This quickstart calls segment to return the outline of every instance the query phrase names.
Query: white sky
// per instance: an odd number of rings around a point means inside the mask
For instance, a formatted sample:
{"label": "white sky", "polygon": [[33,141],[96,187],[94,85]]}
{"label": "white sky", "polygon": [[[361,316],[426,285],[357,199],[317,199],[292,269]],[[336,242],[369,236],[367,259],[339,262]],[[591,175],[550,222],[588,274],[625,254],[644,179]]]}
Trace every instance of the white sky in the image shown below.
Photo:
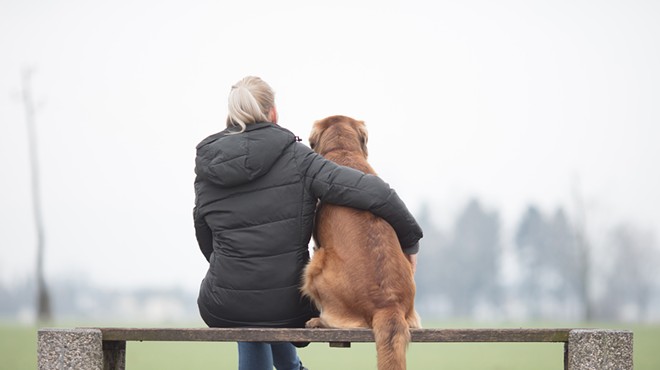
{"label": "white sky", "polygon": [[562,205],[571,210],[571,189],[578,183],[591,218],[634,223],[660,235],[660,148],[660,2],[646,1],[334,1],[319,6],[307,1],[90,1],[0,0],[0,283],[26,277],[34,268],[35,242],[29,186],[27,143],[23,109],[17,98],[21,67],[36,66],[33,91],[42,104],[37,118],[47,241],[46,274],[80,277],[108,285],[178,285],[195,289],[205,272],[205,261],[197,248],[192,227],[194,146],[204,137],[223,128],[226,112],[226,95],[232,83],[249,74],[262,76],[276,91],[281,124],[306,139],[313,121],[337,113],[365,120],[370,131],[370,159],[377,172],[397,190],[413,211],[428,201],[439,222],[450,222],[469,196],[478,196],[488,207],[500,210],[507,227],[513,227],[530,201],[549,212]]}

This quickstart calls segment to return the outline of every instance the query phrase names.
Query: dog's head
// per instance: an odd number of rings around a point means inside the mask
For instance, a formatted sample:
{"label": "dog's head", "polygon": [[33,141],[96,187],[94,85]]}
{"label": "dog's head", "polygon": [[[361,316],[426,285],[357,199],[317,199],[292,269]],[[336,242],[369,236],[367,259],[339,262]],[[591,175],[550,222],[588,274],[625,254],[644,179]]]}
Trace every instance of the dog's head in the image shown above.
{"label": "dog's head", "polygon": [[346,116],[337,115],[325,118],[315,122],[312,129],[309,139],[311,148],[316,152],[323,155],[335,150],[343,150],[355,152],[360,152],[366,159],[368,154],[367,147],[368,135],[365,123]]}

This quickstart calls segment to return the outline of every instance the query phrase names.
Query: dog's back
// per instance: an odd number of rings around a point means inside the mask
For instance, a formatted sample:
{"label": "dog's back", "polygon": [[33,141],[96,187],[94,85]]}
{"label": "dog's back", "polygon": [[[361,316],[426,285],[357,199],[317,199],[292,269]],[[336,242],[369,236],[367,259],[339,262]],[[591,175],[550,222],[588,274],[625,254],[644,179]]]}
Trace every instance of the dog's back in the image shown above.
{"label": "dog's back", "polygon": [[[392,369],[405,369],[405,352],[409,337],[409,327],[419,327],[419,319],[414,309],[415,286],[411,266],[404,256],[394,230],[386,221],[366,211],[328,204],[322,204],[317,211],[315,238],[318,248],[306,271],[303,291],[313,299],[321,311],[320,318],[311,320],[308,326],[321,327],[373,327],[377,347],[379,370]],[[366,160],[366,130],[363,123],[346,117],[334,116],[316,123],[313,135],[318,135],[317,140],[311,140],[315,150],[336,163],[355,168],[367,173],[375,173]]]}

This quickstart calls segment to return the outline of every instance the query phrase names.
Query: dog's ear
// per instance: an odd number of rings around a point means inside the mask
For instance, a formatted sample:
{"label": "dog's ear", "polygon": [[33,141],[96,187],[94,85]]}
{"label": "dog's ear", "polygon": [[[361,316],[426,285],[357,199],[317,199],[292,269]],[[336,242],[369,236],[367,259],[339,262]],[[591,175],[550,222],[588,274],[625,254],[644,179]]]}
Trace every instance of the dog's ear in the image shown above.
{"label": "dog's ear", "polygon": [[368,156],[367,144],[368,142],[368,132],[365,124],[364,121],[356,121],[356,129],[357,129],[361,147],[365,157],[366,159]]}
{"label": "dog's ear", "polygon": [[310,146],[313,151],[316,147],[319,139],[320,134],[319,123],[321,121],[315,121],[312,127],[311,134],[310,132],[309,140]]}

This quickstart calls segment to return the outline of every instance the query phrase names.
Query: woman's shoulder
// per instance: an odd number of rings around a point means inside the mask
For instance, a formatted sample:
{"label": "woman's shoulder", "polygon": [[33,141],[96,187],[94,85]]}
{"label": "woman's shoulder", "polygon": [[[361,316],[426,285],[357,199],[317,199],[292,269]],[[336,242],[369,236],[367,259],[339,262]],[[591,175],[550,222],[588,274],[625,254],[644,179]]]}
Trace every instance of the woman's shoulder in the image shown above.
{"label": "woman's shoulder", "polygon": [[196,149],[198,150],[203,147],[213,143],[224,137],[226,137],[229,132],[227,128],[224,130],[219,132],[208,136],[197,144]]}

